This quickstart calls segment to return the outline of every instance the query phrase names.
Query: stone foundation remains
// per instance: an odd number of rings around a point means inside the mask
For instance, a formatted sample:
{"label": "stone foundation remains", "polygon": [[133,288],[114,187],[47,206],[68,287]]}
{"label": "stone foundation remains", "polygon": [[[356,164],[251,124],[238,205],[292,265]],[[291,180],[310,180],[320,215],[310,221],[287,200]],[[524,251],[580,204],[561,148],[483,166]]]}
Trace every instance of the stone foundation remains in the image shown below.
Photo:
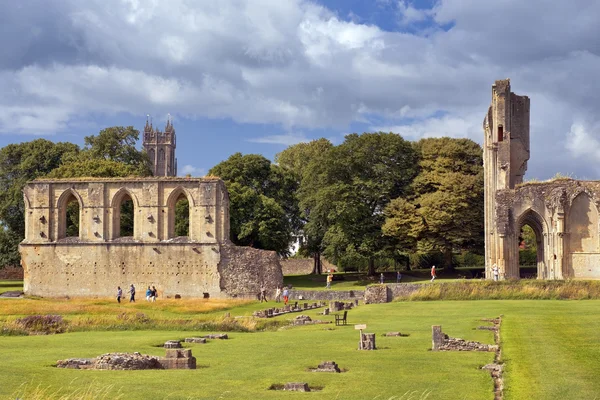
{"label": "stone foundation remains", "polygon": [[158,369],[196,369],[196,358],[192,356],[191,349],[186,349],[168,348],[166,351],[166,357],[162,358],[153,356],[143,355],[137,352],[133,353],[108,353],[91,359],[83,358],[74,358],[57,361],[56,367],[60,368],[81,369],[112,370],[135,370]]}
{"label": "stone foundation remains", "polygon": [[[271,293],[284,282],[278,255],[274,252],[235,246],[229,240],[229,199],[224,183],[218,179],[210,179],[153,177],[136,179],[100,178],[86,180],[38,180],[28,183],[23,190],[25,206],[25,238],[19,247],[24,273],[24,290],[27,295],[58,297],[101,297],[116,296],[116,287],[120,286],[126,294],[130,284],[134,284],[140,297],[148,286],[156,286],[160,297],[228,298],[232,297],[255,298],[263,285]],[[175,236],[175,209],[178,199],[187,199],[189,206],[188,236]],[[133,236],[121,237],[121,206],[127,200],[133,204]],[[66,207],[70,204],[77,204],[79,211],[79,231],[77,236],[68,236]]]}
{"label": "stone foundation remains", "polygon": [[432,351],[439,351],[453,350],[458,351],[493,351],[495,354],[493,363],[483,366],[482,369],[489,371],[494,383],[494,400],[501,400],[503,397],[503,369],[504,365],[501,360],[500,333],[501,317],[490,319],[484,319],[481,321],[492,322],[493,326],[480,326],[476,329],[485,330],[489,330],[494,332],[494,339],[495,345],[488,345],[477,342],[467,341],[457,338],[450,338],[442,332],[441,326],[432,326]]}
{"label": "stone foundation remains", "polygon": [[498,349],[498,345],[489,345],[474,341],[469,341],[458,338],[452,338],[442,332],[441,326],[432,326],[432,350],[435,351],[488,351],[492,352]]}
{"label": "stone foundation remains", "polygon": [[376,349],[375,338],[375,334],[373,333],[362,333],[359,341],[359,345],[358,349],[361,350],[374,350]]}
{"label": "stone foundation remains", "polygon": [[308,383],[302,382],[303,383],[299,383],[289,382],[291,383],[286,383],[283,390],[290,391],[310,392],[310,387],[309,389]]}
{"label": "stone foundation remains", "polygon": [[313,372],[323,372],[340,373],[341,371],[339,367],[335,361],[323,361],[323,362],[319,364],[317,368],[315,368],[309,369]]}

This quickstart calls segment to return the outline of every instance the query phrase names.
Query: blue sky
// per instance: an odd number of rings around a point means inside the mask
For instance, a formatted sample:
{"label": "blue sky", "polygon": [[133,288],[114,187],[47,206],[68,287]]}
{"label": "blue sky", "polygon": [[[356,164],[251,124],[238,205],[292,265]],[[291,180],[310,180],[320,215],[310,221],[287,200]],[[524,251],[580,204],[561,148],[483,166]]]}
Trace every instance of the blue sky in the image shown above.
{"label": "blue sky", "polygon": [[0,146],[39,138],[83,144],[83,138],[112,125],[132,125],[141,130],[149,113],[156,125],[162,128],[170,112],[177,132],[179,173],[200,176],[235,152],[260,153],[271,159],[290,144],[325,137],[338,144],[348,132],[393,131],[411,140],[434,136],[467,137],[482,143],[481,122],[489,104],[492,81],[510,77],[514,92],[531,97],[531,157],[526,178],[546,179],[558,172],[580,178],[599,179],[600,137],[600,88],[597,77],[600,66],[600,3],[590,0],[552,3],[542,0],[506,0],[491,2],[476,0],[321,0],[225,0],[215,1],[164,0],[26,0],[18,2],[0,2],[0,133]]}

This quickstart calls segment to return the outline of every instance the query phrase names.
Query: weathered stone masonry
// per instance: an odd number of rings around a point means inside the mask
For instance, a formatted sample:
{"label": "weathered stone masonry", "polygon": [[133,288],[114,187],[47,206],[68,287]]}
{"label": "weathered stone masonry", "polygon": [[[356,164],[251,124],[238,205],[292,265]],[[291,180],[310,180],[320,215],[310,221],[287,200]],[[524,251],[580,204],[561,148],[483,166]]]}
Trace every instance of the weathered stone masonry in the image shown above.
{"label": "weathered stone masonry", "polygon": [[499,80],[492,86],[492,103],[484,120],[485,222],[485,240],[486,278],[493,279],[492,267],[495,263],[500,271],[499,279],[519,278],[519,236],[523,225],[529,225],[535,233],[537,244],[537,275],[538,279],[600,278],[600,229],[598,211],[600,204],[600,182],[563,179],[546,182],[522,183],[530,155],[529,136],[529,97],[512,94],[509,80]]}
{"label": "weathered stone masonry", "polygon": [[[24,273],[24,290],[27,295],[52,296],[114,296],[118,285],[126,293],[130,284],[135,284],[140,298],[148,285],[156,285],[160,296],[217,297],[255,297],[263,283],[269,291],[282,284],[282,275],[278,257],[274,252],[234,246],[229,240],[229,198],[224,184],[220,179],[172,178],[153,178],[133,179],[103,178],[86,180],[39,180],[28,183],[24,189],[26,234],[20,248]],[[189,237],[175,237],[175,204],[182,195],[189,202]],[[132,237],[120,237],[120,207],[123,199],[131,199],[134,206],[134,231]],[[79,236],[66,238],[66,205],[74,199],[79,205]]]}

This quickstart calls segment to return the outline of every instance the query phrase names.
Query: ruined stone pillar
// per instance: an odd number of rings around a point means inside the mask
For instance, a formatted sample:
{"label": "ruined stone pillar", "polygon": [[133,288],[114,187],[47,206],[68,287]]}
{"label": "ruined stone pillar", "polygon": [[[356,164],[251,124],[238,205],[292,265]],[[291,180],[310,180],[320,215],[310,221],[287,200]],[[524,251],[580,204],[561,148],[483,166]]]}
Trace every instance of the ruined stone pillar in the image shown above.
{"label": "ruined stone pillar", "polygon": [[442,327],[440,326],[434,326],[436,325],[432,326],[432,351],[439,351],[439,349],[443,346],[444,342],[444,334],[442,331]]}

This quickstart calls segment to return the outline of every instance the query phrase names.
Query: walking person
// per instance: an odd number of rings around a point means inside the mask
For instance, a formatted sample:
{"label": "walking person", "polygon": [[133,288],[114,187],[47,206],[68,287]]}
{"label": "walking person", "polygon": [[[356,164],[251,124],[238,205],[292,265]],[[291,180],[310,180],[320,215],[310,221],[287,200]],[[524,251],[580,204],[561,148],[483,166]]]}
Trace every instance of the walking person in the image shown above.
{"label": "walking person", "polygon": [[130,299],[129,302],[135,302],[135,288],[133,284],[131,284],[130,287],[129,291],[130,295]]}
{"label": "walking person", "polygon": [[400,282],[402,278],[402,275],[400,271],[397,271],[397,283],[401,283]]}
{"label": "walking person", "polygon": [[287,287],[284,287],[283,292],[284,305],[287,305],[289,300],[289,291]]}
{"label": "walking person", "polygon": [[275,294],[275,302],[279,303],[280,301],[281,303],[281,288],[278,286],[277,286]]}
{"label": "walking person", "polygon": [[152,285],[152,302],[155,302],[157,297],[157,290],[154,285],[153,287]]}
{"label": "walking person", "polygon": [[267,302],[266,295],[266,289],[264,285],[265,284],[262,284],[260,290],[260,301],[261,303],[264,302],[262,301]]}
{"label": "walking person", "polygon": [[331,284],[333,277],[333,275],[332,274],[328,274],[326,280],[326,289],[331,289]]}
{"label": "walking person", "polygon": [[435,280],[436,276],[436,268],[434,264],[431,269],[431,282],[433,282]]}
{"label": "walking person", "polygon": [[380,284],[384,284],[384,275],[382,272],[380,275]]}
{"label": "walking person", "polygon": [[499,279],[499,268],[498,270],[497,264],[493,264],[492,268],[493,278],[494,281],[498,281]]}
{"label": "walking person", "polygon": [[118,303],[121,303],[122,294],[123,294],[122,290],[119,285],[118,287],[117,294],[117,299]]}
{"label": "walking person", "polygon": [[146,301],[151,301],[152,295],[152,290],[150,286],[148,286],[146,293]]}

